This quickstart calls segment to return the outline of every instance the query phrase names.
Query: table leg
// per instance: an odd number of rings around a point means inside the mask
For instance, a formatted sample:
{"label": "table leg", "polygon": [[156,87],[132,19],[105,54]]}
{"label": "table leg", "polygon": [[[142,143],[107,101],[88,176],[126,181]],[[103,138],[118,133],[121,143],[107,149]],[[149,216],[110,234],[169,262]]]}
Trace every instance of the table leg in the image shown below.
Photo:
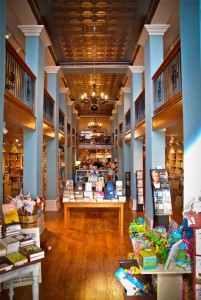
{"label": "table leg", "polygon": [[10,279],[9,282],[9,299],[12,300],[14,295],[13,283],[13,279]]}
{"label": "table leg", "polygon": [[122,236],[123,234],[123,220],[124,216],[123,215],[123,211],[124,207],[123,204],[122,204],[119,210],[120,215],[119,218],[120,230]]}
{"label": "table leg", "polygon": [[68,207],[67,212],[67,227],[71,226],[70,225],[70,207]]}
{"label": "table leg", "polygon": [[66,229],[67,223],[67,207],[64,202],[64,225]]}
{"label": "table leg", "polygon": [[175,300],[182,300],[182,274],[158,274],[157,277],[157,299],[170,300],[168,299]]}
{"label": "table leg", "polygon": [[32,292],[33,300],[39,300],[39,268],[40,267],[36,266],[33,271],[32,274]]}

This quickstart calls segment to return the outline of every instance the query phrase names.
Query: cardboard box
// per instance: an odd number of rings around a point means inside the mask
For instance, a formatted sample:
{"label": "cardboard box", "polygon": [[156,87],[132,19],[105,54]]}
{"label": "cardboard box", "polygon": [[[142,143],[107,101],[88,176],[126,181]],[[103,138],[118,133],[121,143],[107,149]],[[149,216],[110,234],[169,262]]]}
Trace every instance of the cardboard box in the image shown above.
{"label": "cardboard box", "polygon": [[[152,283],[152,279],[151,275],[147,275],[137,274],[135,276],[137,279],[138,280],[144,283],[149,283],[151,290],[152,294],[151,295],[135,296],[128,296],[126,295],[126,291],[125,289],[124,299],[131,300],[157,300],[157,293]],[[130,267],[134,266],[139,267],[138,264],[137,260],[121,260],[120,262],[119,260],[120,267],[124,268],[125,269],[130,269]]]}

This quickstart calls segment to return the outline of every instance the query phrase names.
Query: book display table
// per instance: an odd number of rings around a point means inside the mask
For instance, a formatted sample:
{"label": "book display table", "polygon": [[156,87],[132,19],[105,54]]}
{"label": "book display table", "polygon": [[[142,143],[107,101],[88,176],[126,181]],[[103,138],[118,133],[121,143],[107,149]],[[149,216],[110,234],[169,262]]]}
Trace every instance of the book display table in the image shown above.
{"label": "book display table", "polygon": [[117,208],[119,212],[119,227],[121,235],[123,235],[123,228],[124,206],[124,202],[120,202],[104,201],[103,199],[103,202],[87,202],[83,201],[79,202],[75,201],[76,202],[64,202],[64,217],[65,227],[69,227],[70,223],[70,209],[73,208],[80,208],[78,209],[85,208],[111,208],[109,209]]}
{"label": "book display table", "polygon": [[41,260],[39,260],[32,263],[30,262],[18,267],[14,267],[9,271],[1,271],[0,274],[0,283],[2,283],[6,281],[9,281],[9,296],[10,300],[12,300],[14,295],[13,283],[13,279],[16,277],[32,273],[32,280],[33,278],[32,285],[32,294],[33,300],[39,300],[39,280],[40,270]]}
{"label": "book display table", "polygon": [[164,270],[164,265],[162,264],[158,264],[157,269],[148,271],[149,270],[144,270],[140,267],[141,273],[142,274],[147,274],[156,275],[157,279],[157,299],[160,300],[182,300],[182,282],[183,274],[188,274],[192,272],[183,270],[178,267],[177,267],[175,263],[171,262],[167,270]]}

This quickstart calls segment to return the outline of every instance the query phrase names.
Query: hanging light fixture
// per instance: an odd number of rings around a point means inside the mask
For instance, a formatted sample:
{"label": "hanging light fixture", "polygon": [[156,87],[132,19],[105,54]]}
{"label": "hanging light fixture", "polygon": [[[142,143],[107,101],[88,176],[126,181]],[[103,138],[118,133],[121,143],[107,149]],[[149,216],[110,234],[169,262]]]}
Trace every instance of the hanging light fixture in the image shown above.
{"label": "hanging light fixture", "polygon": [[90,107],[91,105],[91,110],[95,113],[98,109],[98,108],[107,103],[108,96],[103,93],[99,96],[96,95],[96,77],[95,68],[96,50],[96,39],[95,32],[96,28],[95,26],[93,27],[94,33],[94,72],[93,70],[94,77],[93,90],[91,98],[90,96],[89,98],[85,92],[81,97],[81,103],[87,107]]}
{"label": "hanging light fixture", "polygon": [[97,123],[95,118],[94,117],[94,121],[89,123],[88,125],[88,129],[92,131],[94,133],[95,133],[100,130],[101,130],[102,126],[102,124],[101,123]]}

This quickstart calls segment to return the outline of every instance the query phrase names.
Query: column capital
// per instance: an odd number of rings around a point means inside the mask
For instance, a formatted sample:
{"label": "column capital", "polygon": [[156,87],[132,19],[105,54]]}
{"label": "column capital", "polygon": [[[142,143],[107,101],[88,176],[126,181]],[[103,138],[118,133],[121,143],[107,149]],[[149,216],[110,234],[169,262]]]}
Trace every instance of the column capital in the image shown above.
{"label": "column capital", "polygon": [[133,73],[144,73],[142,72],[146,69],[145,68],[144,66],[129,66],[130,71]]}
{"label": "column capital", "polygon": [[45,25],[19,25],[18,28],[23,32],[25,36],[40,36],[41,39],[45,48],[46,48],[51,45],[51,42],[44,26]]}
{"label": "column capital", "polygon": [[168,29],[170,26],[171,25],[163,24],[152,24],[150,25],[145,25],[140,36],[138,43],[139,45],[144,46],[147,40],[149,34],[150,35],[164,35],[164,34]]}
{"label": "column capital", "polygon": [[59,78],[62,78],[63,77],[63,73],[61,67],[59,66],[45,66],[45,68],[44,68],[46,72],[46,73],[51,74],[58,74]]}
{"label": "column capital", "polygon": [[149,35],[164,35],[165,32],[169,29],[170,25],[166,24],[152,24],[150,25],[145,25],[145,27]]}
{"label": "column capital", "polygon": [[122,87],[121,90],[122,93],[130,93],[130,88],[126,87]]}
{"label": "column capital", "polygon": [[69,89],[69,88],[64,87],[59,89],[59,93],[67,94],[67,93]]}

